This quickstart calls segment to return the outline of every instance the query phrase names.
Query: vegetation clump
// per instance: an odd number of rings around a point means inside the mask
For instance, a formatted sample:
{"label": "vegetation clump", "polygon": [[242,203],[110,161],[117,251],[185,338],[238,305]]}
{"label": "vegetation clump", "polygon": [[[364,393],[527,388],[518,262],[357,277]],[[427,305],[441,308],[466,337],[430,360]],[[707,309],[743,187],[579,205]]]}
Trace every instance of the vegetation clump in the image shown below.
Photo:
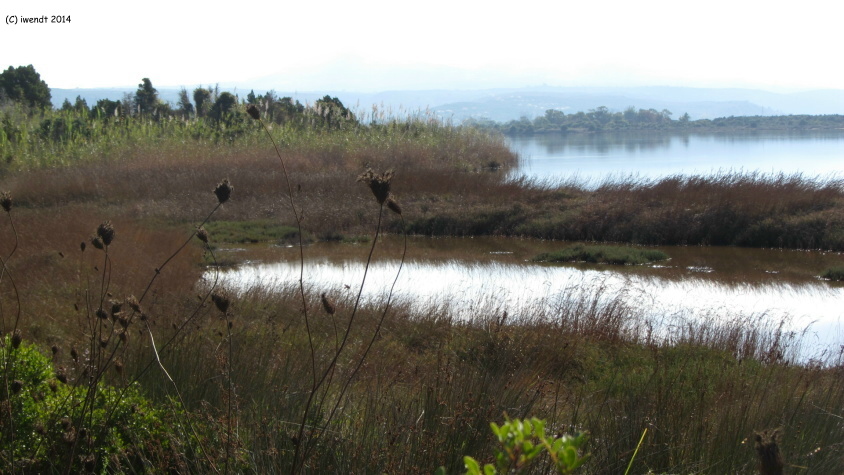
{"label": "vegetation clump", "polygon": [[839,267],[832,267],[825,270],[821,277],[825,279],[836,281],[844,281],[844,265]]}
{"label": "vegetation clump", "polygon": [[668,255],[661,251],[653,249],[645,249],[626,246],[591,245],[577,245],[554,252],[539,254],[532,259],[537,262],[581,262],[620,265],[641,265],[669,259]]}

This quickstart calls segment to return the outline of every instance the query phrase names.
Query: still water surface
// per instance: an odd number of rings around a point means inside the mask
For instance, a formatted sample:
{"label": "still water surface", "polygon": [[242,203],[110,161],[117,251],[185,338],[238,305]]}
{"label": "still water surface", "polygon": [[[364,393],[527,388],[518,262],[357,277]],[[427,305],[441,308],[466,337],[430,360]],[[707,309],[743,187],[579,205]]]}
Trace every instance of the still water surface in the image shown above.
{"label": "still water surface", "polygon": [[576,179],[589,183],[597,183],[610,177],[619,178],[633,176],[644,178],[656,178],[674,175],[708,175],[733,172],[757,172],[765,174],[800,173],[808,177],[844,177],[844,131],[779,132],[682,134],[658,132],[575,134],[551,134],[508,138],[509,145],[520,157],[519,165],[511,174],[544,179]]}
{"label": "still water surface", "polygon": [[[692,320],[712,322],[744,321],[754,325],[775,325],[784,320],[786,329],[805,333],[803,357],[813,356],[825,350],[835,353],[844,340],[844,286],[824,281],[817,277],[824,268],[844,262],[844,256],[832,252],[693,247],[661,247],[672,259],[655,266],[551,265],[529,262],[531,256],[569,244],[556,242],[494,238],[412,238],[408,258],[396,282],[394,298],[423,311],[446,310],[457,318],[489,317],[506,311],[514,318],[554,318],[555,312],[578,299],[595,300],[599,305],[624,304],[632,317],[650,320],[666,327]],[[308,247],[304,278],[310,290],[349,298],[356,292],[363,275],[364,246],[323,243]],[[250,255],[256,260],[222,272],[223,285],[242,290],[253,288],[289,288],[299,282],[298,250],[274,247]],[[396,238],[386,239],[375,264],[370,268],[363,294],[365,301],[382,302],[397,274],[400,249]]]}

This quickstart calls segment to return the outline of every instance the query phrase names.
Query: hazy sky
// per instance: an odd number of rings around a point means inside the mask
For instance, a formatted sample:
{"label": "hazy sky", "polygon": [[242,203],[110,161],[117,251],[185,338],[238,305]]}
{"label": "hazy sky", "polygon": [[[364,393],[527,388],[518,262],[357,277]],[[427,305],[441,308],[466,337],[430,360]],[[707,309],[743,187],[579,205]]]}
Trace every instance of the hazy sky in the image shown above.
{"label": "hazy sky", "polygon": [[[158,87],[221,83],[284,91],[426,89],[540,85],[571,86],[676,85],[724,87],[755,87],[773,90],[844,89],[844,67],[841,60],[842,36],[838,0],[803,0],[795,3],[748,0],[710,0],[703,2],[633,0],[525,0],[514,2],[439,0],[413,2],[371,0],[237,1],[223,3],[146,0],[137,2],[4,0],[0,8],[4,23],[0,27],[0,65],[4,67],[32,64],[51,88],[135,86],[146,76]],[[10,17],[70,16],[70,24],[7,24]]]}

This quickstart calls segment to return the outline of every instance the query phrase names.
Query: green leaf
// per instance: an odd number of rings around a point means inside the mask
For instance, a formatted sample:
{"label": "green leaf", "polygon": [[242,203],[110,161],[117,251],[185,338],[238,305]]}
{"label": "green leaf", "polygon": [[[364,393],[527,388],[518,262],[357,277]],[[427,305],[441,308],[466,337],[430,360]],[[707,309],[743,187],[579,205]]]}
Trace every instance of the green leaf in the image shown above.
{"label": "green leaf", "polygon": [[470,456],[464,456],[464,465],[467,471],[466,474],[469,475],[480,475],[480,465],[475,459]]}

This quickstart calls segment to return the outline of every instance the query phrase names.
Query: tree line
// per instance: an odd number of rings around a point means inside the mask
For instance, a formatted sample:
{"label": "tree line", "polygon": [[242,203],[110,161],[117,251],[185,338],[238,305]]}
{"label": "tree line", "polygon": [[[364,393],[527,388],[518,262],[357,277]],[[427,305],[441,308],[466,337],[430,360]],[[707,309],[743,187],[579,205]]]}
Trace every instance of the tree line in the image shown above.
{"label": "tree line", "polygon": [[[218,87],[197,87],[191,94],[182,87],[176,105],[162,100],[149,78],[143,78],[135,93],[125,93],[122,100],[101,99],[91,106],[79,95],[74,103],[66,99],[59,110],[69,112],[76,112],[78,117],[107,120],[126,117],[140,117],[154,120],[177,119],[203,119],[219,125],[233,126],[246,121],[245,108],[238,106],[250,104],[257,106],[265,119],[279,124],[288,123],[303,125],[317,125],[329,128],[336,128],[357,124],[357,118],[338,98],[327,95],[307,106],[289,97],[278,97],[273,90],[258,96],[252,90],[243,101],[228,91],[220,92]],[[0,104],[17,103],[33,112],[52,110],[51,93],[46,81],[42,80],[32,65],[16,67],[11,66],[0,74]]]}
{"label": "tree line", "polygon": [[613,112],[604,106],[594,109],[567,114],[557,109],[547,109],[545,114],[532,119],[524,117],[506,122],[500,122],[484,119],[468,119],[464,124],[480,128],[496,130],[508,135],[529,135],[541,133],[619,131],[630,130],[778,130],[839,129],[844,128],[844,115],[791,115],[769,116],[747,116],[692,120],[687,112],[677,119],[672,118],[673,113],[669,110],[641,109],[630,106],[623,111]]}

